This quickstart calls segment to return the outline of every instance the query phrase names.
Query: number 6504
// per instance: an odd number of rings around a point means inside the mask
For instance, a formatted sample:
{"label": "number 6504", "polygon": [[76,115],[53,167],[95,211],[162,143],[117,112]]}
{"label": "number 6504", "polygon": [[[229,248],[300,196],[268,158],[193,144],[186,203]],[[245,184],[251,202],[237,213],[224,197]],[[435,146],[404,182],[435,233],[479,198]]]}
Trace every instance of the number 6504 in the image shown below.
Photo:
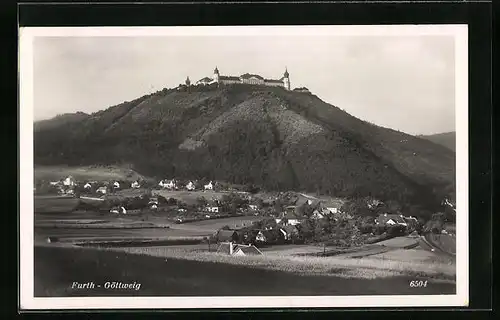
{"label": "number 6504", "polygon": [[427,285],[427,281],[418,280],[418,281],[416,280],[414,281],[410,281],[410,287],[415,288],[419,288],[428,286]]}

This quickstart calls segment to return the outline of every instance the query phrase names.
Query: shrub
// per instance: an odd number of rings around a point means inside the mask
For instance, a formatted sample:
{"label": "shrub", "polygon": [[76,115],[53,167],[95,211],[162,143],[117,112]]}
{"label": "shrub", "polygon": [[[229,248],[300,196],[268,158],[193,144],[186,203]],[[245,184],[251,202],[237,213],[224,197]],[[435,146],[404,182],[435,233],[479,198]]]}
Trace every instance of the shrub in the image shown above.
{"label": "shrub", "polygon": [[375,226],[372,224],[364,224],[360,226],[359,230],[362,234],[373,233]]}
{"label": "shrub", "polygon": [[406,227],[402,225],[396,225],[398,224],[390,226],[387,229],[387,233],[392,236],[397,236],[404,235],[406,231]]}

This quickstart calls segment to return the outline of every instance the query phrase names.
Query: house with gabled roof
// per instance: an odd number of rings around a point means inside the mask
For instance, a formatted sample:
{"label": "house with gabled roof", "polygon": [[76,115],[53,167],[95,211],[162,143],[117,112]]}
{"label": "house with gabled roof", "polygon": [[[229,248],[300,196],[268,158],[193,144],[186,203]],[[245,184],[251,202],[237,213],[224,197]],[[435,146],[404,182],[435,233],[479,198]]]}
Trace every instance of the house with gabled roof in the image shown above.
{"label": "house with gabled roof", "polygon": [[223,242],[218,245],[217,253],[222,254],[224,254],[234,256],[239,256],[258,255],[262,255],[262,253],[258,248],[253,245],[248,245],[236,244],[232,242]]}
{"label": "house with gabled roof", "polygon": [[375,220],[376,224],[381,225],[401,225],[406,227],[407,223],[404,218],[403,215],[385,213],[378,216],[379,217]]}
{"label": "house with gabled roof", "polygon": [[194,188],[196,188],[194,183],[191,181],[189,181],[186,186],[186,188],[188,191],[192,191],[196,189]]}

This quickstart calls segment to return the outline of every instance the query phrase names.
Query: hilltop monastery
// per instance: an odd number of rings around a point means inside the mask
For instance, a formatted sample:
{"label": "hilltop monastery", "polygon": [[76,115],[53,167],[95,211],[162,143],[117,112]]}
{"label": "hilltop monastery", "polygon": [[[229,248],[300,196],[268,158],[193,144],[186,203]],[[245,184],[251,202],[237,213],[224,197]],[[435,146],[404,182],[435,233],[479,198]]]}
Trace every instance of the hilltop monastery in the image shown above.
{"label": "hilltop monastery", "polygon": [[[213,83],[224,84],[231,84],[235,83],[259,85],[274,86],[284,87],[286,90],[290,90],[290,83],[289,74],[287,70],[285,70],[284,74],[279,80],[275,79],[266,79],[259,75],[246,73],[240,76],[221,76],[217,67],[214,70],[212,78],[205,77],[197,81],[195,85],[208,85]],[[186,84],[190,85],[189,77],[186,80]]]}

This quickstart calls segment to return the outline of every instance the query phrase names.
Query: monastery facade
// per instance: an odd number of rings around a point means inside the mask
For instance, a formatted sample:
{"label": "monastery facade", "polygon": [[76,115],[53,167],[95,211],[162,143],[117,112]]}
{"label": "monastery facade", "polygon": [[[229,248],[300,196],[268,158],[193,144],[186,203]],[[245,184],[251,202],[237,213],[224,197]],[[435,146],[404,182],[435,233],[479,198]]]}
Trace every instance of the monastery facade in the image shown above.
{"label": "monastery facade", "polygon": [[196,82],[197,85],[208,85],[213,83],[224,84],[231,84],[235,83],[244,84],[263,85],[270,86],[276,86],[285,88],[286,90],[290,90],[290,83],[289,74],[286,69],[283,75],[280,79],[266,79],[259,75],[246,73],[240,76],[226,76],[220,75],[218,68],[216,67],[211,78],[207,77],[201,79]]}

